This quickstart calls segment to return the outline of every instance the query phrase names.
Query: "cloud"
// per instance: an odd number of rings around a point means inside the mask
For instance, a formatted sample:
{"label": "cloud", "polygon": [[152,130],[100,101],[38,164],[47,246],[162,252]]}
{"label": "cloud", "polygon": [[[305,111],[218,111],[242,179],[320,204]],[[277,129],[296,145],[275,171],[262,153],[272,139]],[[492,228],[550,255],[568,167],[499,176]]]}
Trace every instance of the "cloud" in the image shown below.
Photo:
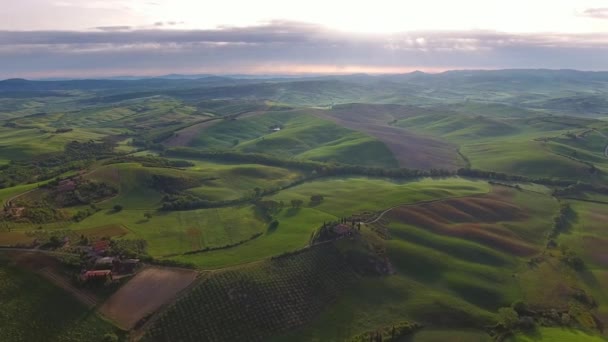
{"label": "cloud", "polygon": [[608,19],[608,7],[604,7],[606,8],[592,8],[586,9],[583,13],[583,15],[589,17],[599,19]]}
{"label": "cloud", "polygon": [[320,72],[331,70],[386,70],[391,72],[413,68],[432,70],[459,68],[545,68],[608,69],[608,34],[512,34],[490,31],[422,31],[383,35],[379,34],[349,34],[312,24],[298,22],[274,21],[262,25],[246,27],[222,27],[210,30],[190,30],[164,29],[165,25],[173,26],[172,22],[164,22],[155,29],[140,29],[124,26],[103,27],[87,32],[65,31],[0,31],[0,77],[22,77],[62,73],[72,75],[80,73],[84,76],[101,76],[119,73],[140,74],[183,72],[242,73],[259,73]]}
{"label": "cloud", "polygon": [[100,27],[95,27],[96,30],[105,31],[127,31],[132,29],[132,27],[130,26],[98,26]]}

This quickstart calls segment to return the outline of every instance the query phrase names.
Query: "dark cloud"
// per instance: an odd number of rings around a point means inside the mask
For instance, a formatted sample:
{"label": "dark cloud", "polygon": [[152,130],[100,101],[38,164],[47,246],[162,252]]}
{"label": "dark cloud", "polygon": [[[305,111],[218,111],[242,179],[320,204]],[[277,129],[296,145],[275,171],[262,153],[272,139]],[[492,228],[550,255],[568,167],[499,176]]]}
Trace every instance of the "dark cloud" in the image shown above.
{"label": "dark cloud", "polygon": [[583,12],[584,15],[592,18],[601,19],[608,19],[608,7],[604,7],[606,8],[592,8],[588,9]]}
{"label": "dark cloud", "polygon": [[348,34],[305,23],[275,21],[265,25],[250,27],[222,27],[214,30],[136,29],[99,29],[88,32],[54,31],[20,32],[0,31],[0,77],[10,77],[64,73],[100,76],[111,73],[131,74],[185,72],[241,73],[246,72],[273,73],[279,66],[283,72],[313,71],[316,66],[388,68],[417,68],[440,69],[463,68],[543,68],[608,69],[608,34],[510,34],[488,31],[439,32],[409,32],[388,35],[370,34]]}
{"label": "dark cloud", "polygon": [[96,30],[105,31],[127,31],[132,29],[132,27],[130,26],[102,26],[98,27],[95,27]]}

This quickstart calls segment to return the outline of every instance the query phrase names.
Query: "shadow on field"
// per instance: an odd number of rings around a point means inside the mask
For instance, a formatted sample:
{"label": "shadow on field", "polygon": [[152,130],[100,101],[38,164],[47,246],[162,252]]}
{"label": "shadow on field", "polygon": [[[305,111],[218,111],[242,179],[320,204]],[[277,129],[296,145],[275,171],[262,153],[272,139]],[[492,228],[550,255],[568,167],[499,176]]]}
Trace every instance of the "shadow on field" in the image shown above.
{"label": "shadow on field", "polygon": [[291,217],[295,216],[300,212],[301,208],[292,208],[294,207],[287,209],[285,215],[287,217]]}

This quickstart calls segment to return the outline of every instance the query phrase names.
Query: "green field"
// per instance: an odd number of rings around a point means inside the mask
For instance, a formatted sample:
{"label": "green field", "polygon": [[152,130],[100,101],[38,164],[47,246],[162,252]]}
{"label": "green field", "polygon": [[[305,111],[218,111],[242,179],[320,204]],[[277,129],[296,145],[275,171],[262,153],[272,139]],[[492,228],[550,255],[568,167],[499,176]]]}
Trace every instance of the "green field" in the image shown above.
{"label": "green field", "polygon": [[[366,135],[346,129],[335,124],[318,118],[303,111],[290,111],[288,112],[270,112],[263,115],[240,119],[235,121],[225,120],[203,130],[197,138],[191,142],[190,146],[208,149],[219,148],[227,149],[231,148],[245,152],[261,152],[283,157],[293,157],[323,161],[331,161],[350,164],[365,165],[385,167],[397,167],[397,162],[385,145]],[[273,131],[270,127],[280,127],[279,131]]]}
{"label": "green field", "polygon": [[[76,277],[79,270],[96,268],[89,248],[100,239],[110,239],[110,249],[99,255],[139,259],[149,266],[195,268],[197,281],[139,322],[129,336],[147,341],[351,341],[405,326],[422,328],[393,340],[420,342],[496,340],[492,333],[514,332],[506,341],[605,341],[608,322],[608,233],[608,171],[607,74],[563,70],[498,70],[396,75],[353,75],[301,78],[264,78],[208,77],[180,79],[46,81],[0,80],[0,199],[4,206],[0,219],[0,247],[35,248],[58,258],[66,277]],[[0,257],[0,341],[107,341],[105,333],[115,332],[124,340],[128,336],[75,298],[29,270],[32,265],[14,264]],[[128,274],[116,286],[85,289],[99,294],[100,304],[120,285],[131,280]],[[150,271],[150,286],[164,289]]]}
{"label": "green field", "polygon": [[[214,268],[256,260],[303,247],[307,244],[311,233],[324,222],[363,211],[377,211],[401,204],[419,201],[483,193],[489,190],[487,183],[471,181],[459,178],[439,179],[440,180],[427,179],[405,182],[392,181],[387,179],[359,178],[332,178],[307,183],[291,188],[271,197],[275,200],[287,203],[288,208],[283,209],[276,219],[281,223],[276,231],[270,232],[255,240],[233,249],[175,257],[180,261],[191,262],[202,268]],[[321,204],[314,206],[308,204],[310,196],[314,194],[321,194],[327,196]],[[297,209],[289,208],[289,204],[292,199],[301,199],[307,204]]]}

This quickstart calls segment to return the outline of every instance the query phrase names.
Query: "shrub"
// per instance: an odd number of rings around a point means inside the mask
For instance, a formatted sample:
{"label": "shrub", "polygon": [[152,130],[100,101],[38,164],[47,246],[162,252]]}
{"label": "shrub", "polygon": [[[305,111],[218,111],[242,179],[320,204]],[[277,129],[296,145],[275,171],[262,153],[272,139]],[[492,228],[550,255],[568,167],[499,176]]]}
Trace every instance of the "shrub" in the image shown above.
{"label": "shrub", "polygon": [[516,327],[519,322],[519,318],[517,313],[513,308],[509,307],[503,307],[498,310],[498,318],[499,324],[500,324],[506,329],[510,330]]}
{"label": "shrub", "polygon": [[113,206],[114,211],[119,212],[123,210],[123,206],[119,204],[117,204]]}
{"label": "shrub", "polygon": [[119,339],[117,335],[113,333],[108,333],[103,336],[103,342],[117,342]]}

